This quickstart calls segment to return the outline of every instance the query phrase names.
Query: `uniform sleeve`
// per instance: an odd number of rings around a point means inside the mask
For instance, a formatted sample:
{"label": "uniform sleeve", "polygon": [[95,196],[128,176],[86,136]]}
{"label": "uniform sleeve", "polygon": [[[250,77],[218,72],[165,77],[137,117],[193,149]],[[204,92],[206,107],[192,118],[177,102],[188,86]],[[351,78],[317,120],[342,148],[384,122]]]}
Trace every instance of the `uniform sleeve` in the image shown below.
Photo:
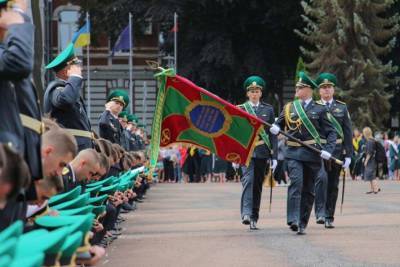
{"label": "uniform sleeve", "polygon": [[344,141],[344,147],[346,155],[346,157],[351,157],[353,154],[352,135],[352,125],[349,113],[347,109],[347,106],[345,106],[345,114],[343,120],[343,132],[344,138],[343,143]]}
{"label": "uniform sleeve", "polygon": [[279,126],[281,130],[283,130],[285,126],[285,115],[284,113],[286,105],[281,112],[278,118],[274,123],[274,124]]}
{"label": "uniform sleeve", "polygon": [[114,137],[114,132],[110,125],[111,122],[109,118],[106,114],[103,114],[100,119],[99,124],[99,133],[100,137],[108,140],[113,143],[117,142],[116,141]]}
{"label": "uniform sleeve", "polygon": [[52,105],[53,105],[58,108],[61,109],[69,108],[79,100],[81,87],[82,87],[82,78],[75,76],[71,76],[67,81],[65,85],[65,87],[59,87],[55,89],[52,95],[51,101]]}
{"label": "uniform sleeve", "polygon": [[22,23],[22,24],[9,25],[7,36],[5,41],[3,45],[0,49],[0,78],[4,78],[8,80],[13,79],[20,79],[25,78],[29,76],[33,69],[33,42],[34,26],[30,23]]}
{"label": "uniform sleeve", "polygon": [[[268,129],[266,131],[269,136],[270,141],[272,146],[273,152],[272,158],[275,159],[277,159],[278,153],[278,144],[277,135],[273,135]],[[273,124],[275,121],[275,116],[274,111],[272,106],[270,109],[270,113],[268,117],[269,117],[268,123]]]}
{"label": "uniform sleeve", "polygon": [[320,117],[321,128],[324,130],[327,142],[324,146],[323,144],[323,149],[332,154],[334,150],[336,145],[337,134],[332,124],[329,120],[327,116],[328,111],[327,111],[326,107],[324,107]]}

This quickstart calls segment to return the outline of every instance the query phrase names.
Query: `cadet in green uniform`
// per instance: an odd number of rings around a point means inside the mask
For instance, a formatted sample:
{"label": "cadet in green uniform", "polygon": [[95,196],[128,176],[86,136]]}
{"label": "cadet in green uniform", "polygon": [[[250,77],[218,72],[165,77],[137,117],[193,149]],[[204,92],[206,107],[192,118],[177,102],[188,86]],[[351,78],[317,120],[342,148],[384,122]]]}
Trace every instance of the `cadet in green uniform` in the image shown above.
{"label": "cadet in green uniform", "polygon": [[318,176],[316,183],[316,188],[315,211],[317,219],[317,223],[323,224],[324,222],[326,228],[334,228],[333,223],[336,204],[338,196],[338,192],[339,178],[342,168],[348,168],[351,162],[351,156],[353,152],[352,139],[352,127],[350,117],[345,103],[334,99],[335,87],[337,83],[336,76],[330,73],[321,73],[317,79],[316,82],[319,88],[319,92],[321,97],[320,103],[325,105],[330,113],[328,114],[328,118],[332,123],[338,135],[336,142],[336,146],[333,155],[334,157],[344,161],[344,165],[342,166],[335,164],[329,164],[326,168],[322,168]]}
{"label": "cadet in green uniform", "polygon": [[293,141],[287,141],[287,147],[285,158],[287,162],[288,172],[291,182],[288,188],[287,222],[291,229],[301,235],[305,233],[305,229],[308,223],[314,201],[315,180],[321,167],[322,163],[321,159],[329,160],[334,150],[336,143],[336,132],[328,118],[328,113],[325,105],[314,102],[312,98],[313,89],[317,87],[314,81],[303,72],[299,72],[299,80],[296,84],[296,95],[298,99],[288,103],[284,108],[279,117],[270,129],[270,132],[276,135],[279,134],[280,129],[287,129],[289,134],[308,144],[323,150],[320,156],[313,151]]}
{"label": "cadet in green uniform", "polygon": [[[263,130],[260,135],[260,139],[256,145],[249,166],[242,166],[243,176],[241,181],[243,188],[241,200],[241,216],[243,224],[249,224],[251,230],[256,230],[257,228],[256,224],[258,220],[261,199],[262,187],[265,175],[269,168],[271,162],[273,170],[277,164],[277,155],[272,152],[277,151],[277,139],[274,135],[267,133]],[[249,113],[269,123],[273,123],[275,118],[273,108],[271,105],[261,102],[262,91],[265,87],[265,82],[260,76],[250,76],[244,83],[244,89],[246,90],[249,101],[239,106],[240,107]]]}

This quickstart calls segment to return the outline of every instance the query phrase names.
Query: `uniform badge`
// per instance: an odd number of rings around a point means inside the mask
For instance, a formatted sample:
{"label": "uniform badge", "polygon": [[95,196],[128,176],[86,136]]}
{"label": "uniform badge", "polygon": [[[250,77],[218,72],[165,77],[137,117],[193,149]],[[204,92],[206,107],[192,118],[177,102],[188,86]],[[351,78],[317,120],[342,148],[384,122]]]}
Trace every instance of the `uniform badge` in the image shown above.
{"label": "uniform badge", "polygon": [[62,175],[67,175],[69,173],[69,169],[67,167],[63,167],[65,168],[62,170]]}

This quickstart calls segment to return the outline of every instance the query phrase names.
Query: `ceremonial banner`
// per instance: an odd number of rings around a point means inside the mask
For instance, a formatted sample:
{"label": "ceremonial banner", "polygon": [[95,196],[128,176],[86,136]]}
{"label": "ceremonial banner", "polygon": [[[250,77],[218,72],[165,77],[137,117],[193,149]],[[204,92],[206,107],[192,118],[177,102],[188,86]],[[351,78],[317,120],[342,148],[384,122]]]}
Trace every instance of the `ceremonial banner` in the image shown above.
{"label": "ceremonial banner", "polygon": [[190,81],[180,76],[176,75],[172,69],[167,69],[156,75],[158,78],[159,89],[152,129],[152,133],[150,157],[150,164],[152,168],[156,165],[160,146],[164,147],[174,143],[182,143],[191,144],[209,151],[228,161],[243,164],[248,164],[254,147],[255,142],[263,126],[262,121],[256,117],[220,98],[204,89],[197,86]]}

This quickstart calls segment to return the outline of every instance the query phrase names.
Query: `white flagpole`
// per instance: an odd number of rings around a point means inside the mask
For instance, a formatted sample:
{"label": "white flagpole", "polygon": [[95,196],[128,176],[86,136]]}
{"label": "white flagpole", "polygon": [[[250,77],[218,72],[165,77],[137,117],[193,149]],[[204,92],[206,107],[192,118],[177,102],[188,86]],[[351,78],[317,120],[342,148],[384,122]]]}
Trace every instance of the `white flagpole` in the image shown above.
{"label": "white flagpole", "polygon": [[[91,114],[91,96],[90,77],[90,41],[88,45],[87,43],[87,80],[87,98],[88,96],[87,105],[87,109],[89,120],[90,122]],[[86,23],[90,22],[89,21],[89,14],[90,13],[86,12]]]}
{"label": "white flagpole", "polygon": [[178,16],[176,12],[174,14],[174,58],[175,72],[178,73],[178,58],[177,45],[178,25]]}
{"label": "white flagpole", "polygon": [[133,86],[132,82],[133,76],[133,62],[132,58],[133,54],[132,48],[133,44],[132,37],[132,15],[133,14],[129,13],[129,44],[130,48],[129,53],[129,88],[130,106],[130,112],[132,115],[133,111]]}
{"label": "white flagpole", "polygon": [[147,94],[147,83],[148,82],[144,81],[143,86],[143,95],[144,93],[143,100],[143,104],[142,102],[143,108],[143,114],[142,118],[145,129],[146,129],[147,124],[146,121],[147,105],[146,106]]}

